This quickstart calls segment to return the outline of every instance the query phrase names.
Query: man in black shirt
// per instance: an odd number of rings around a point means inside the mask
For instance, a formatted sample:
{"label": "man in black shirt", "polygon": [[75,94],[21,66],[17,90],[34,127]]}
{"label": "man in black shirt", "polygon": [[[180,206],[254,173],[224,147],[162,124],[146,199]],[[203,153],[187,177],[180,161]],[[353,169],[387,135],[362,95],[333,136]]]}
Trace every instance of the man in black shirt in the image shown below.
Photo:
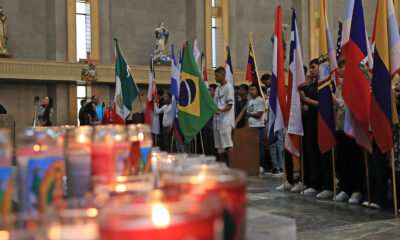
{"label": "man in black shirt", "polygon": [[79,123],[82,127],[82,125],[87,125],[87,123],[85,121],[85,108],[87,101],[88,100],[84,99],[80,101],[81,108],[80,108],[78,116],[79,118]]}
{"label": "man in black shirt", "polygon": [[247,117],[243,116],[239,119],[238,118],[243,109],[245,109],[248,101],[248,85],[244,84],[241,84],[238,91],[240,98],[239,100],[236,100],[235,105],[235,114],[236,124],[236,128],[245,128],[246,126],[246,118]]}

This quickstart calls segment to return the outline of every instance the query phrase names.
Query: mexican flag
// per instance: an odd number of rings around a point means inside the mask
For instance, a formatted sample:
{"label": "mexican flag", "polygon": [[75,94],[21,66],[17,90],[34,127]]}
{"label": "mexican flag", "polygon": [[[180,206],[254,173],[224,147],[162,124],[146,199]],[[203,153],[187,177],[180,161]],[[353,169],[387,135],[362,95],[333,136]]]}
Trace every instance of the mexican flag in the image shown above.
{"label": "mexican flag", "polygon": [[131,113],[132,109],[132,103],[139,94],[139,90],[133,78],[129,67],[120,49],[117,38],[115,39],[116,43],[115,54],[115,66],[116,88],[114,101],[115,103],[115,114],[125,120],[127,116]]}
{"label": "mexican flag", "polygon": [[187,41],[185,47],[181,71],[178,106],[178,118],[180,127],[186,141],[190,142],[199,132],[215,113],[218,110],[202,77],[197,66],[192,52]]}

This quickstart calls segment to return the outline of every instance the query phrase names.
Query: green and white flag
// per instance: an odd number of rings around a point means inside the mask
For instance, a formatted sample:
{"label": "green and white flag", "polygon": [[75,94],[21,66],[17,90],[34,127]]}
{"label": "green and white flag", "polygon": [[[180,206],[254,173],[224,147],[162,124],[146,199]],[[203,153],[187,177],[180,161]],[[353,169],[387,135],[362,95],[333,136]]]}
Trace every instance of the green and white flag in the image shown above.
{"label": "green and white flag", "polygon": [[132,109],[132,103],[139,94],[139,90],[132,76],[129,66],[126,61],[120,49],[117,38],[115,39],[116,43],[115,52],[115,66],[116,88],[114,101],[116,105],[115,110],[116,114],[125,120],[127,116],[131,113]]}

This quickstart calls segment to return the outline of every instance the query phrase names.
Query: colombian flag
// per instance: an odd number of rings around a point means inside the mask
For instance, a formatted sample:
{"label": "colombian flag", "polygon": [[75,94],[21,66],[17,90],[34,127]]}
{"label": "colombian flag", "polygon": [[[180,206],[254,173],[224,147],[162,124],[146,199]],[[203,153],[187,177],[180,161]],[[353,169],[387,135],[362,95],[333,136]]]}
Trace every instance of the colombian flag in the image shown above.
{"label": "colombian flag", "polygon": [[320,12],[321,14],[319,28],[320,35],[319,40],[319,52],[321,56],[320,59],[319,71],[318,94],[318,143],[322,154],[332,149],[335,145],[335,128],[332,93],[330,87],[331,82],[330,78],[332,73],[337,70],[336,54],[334,49],[329,27],[327,20],[326,7],[325,0],[321,0],[320,5]]}
{"label": "colombian flag", "polygon": [[392,130],[391,125],[399,122],[395,104],[394,97],[391,86],[391,82],[392,76],[396,74],[400,69],[400,40],[397,22],[395,14],[392,0],[379,0],[377,8],[375,20],[376,20],[374,29],[375,33],[375,40],[374,63],[372,83],[371,109],[370,125],[372,133],[379,148],[382,153],[386,153],[393,147]]}

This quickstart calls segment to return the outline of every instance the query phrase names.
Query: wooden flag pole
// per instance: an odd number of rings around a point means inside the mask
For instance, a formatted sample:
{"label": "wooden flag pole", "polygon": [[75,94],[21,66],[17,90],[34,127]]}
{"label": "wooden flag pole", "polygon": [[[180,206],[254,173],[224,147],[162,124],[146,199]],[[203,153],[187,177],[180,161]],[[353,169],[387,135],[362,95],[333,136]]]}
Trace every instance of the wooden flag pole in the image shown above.
{"label": "wooden flag pole", "polygon": [[394,151],[392,147],[391,152],[392,171],[393,192],[394,208],[395,215],[397,218],[398,214],[397,197],[396,181],[395,168],[394,155]]}
{"label": "wooden flag pole", "polygon": [[197,154],[197,134],[194,140],[194,154]]}
{"label": "wooden flag pole", "polygon": [[174,152],[173,151],[173,145],[174,141],[173,132],[171,135],[171,149],[170,153]]}
{"label": "wooden flag pole", "polygon": [[301,169],[302,187],[301,194],[303,197],[304,199],[304,189],[305,191],[304,182],[304,159],[303,142],[302,137],[300,137],[300,147],[301,145],[300,153]]}
{"label": "wooden flag pole", "polygon": [[250,32],[249,37],[250,42],[251,50],[253,53],[253,57],[254,61],[255,69],[257,75],[257,79],[260,93],[262,98],[263,98],[264,104],[265,109],[266,109],[267,111],[268,107],[265,101],[265,96],[262,90],[260,78],[257,66],[255,55],[252,39],[252,32]]}
{"label": "wooden flag pole", "polygon": [[371,203],[370,186],[369,175],[368,162],[368,158],[367,153],[368,152],[364,151],[364,157],[365,163],[366,175],[367,191],[368,207]]}
{"label": "wooden flag pole", "polygon": [[334,201],[336,202],[337,189],[336,184],[336,175],[335,158],[335,148],[334,148],[330,151],[332,151],[332,164],[333,176],[333,180],[334,196]]}
{"label": "wooden flag pole", "polygon": [[[282,157],[283,161],[283,188],[285,191],[286,183],[286,178],[287,180],[286,171],[286,162],[285,153],[285,149],[283,146],[283,154],[282,152],[283,158]],[[284,142],[284,137],[283,139],[283,144]],[[276,146],[277,148],[278,150],[278,146]],[[277,144],[276,142],[275,144]],[[283,132],[282,133],[283,135]]]}
{"label": "wooden flag pole", "polygon": [[203,141],[202,134],[200,130],[200,138],[202,150],[203,155],[205,155],[205,153]]}

